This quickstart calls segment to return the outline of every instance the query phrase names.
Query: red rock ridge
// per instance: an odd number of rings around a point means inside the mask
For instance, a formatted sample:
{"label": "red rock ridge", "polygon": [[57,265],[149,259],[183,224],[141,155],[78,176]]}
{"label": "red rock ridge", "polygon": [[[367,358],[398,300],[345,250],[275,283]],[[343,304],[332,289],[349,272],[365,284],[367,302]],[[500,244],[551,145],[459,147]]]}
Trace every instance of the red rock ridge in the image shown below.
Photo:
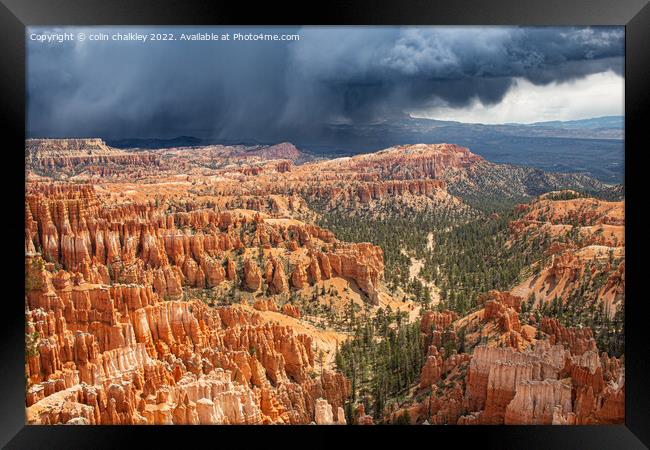
{"label": "red rock ridge", "polygon": [[[261,273],[255,275],[255,262],[246,259],[241,277],[247,289],[256,291],[266,282],[273,293],[287,292],[290,282],[297,289],[334,276],[353,279],[373,303],[377,303],[377,288],[383,277],[383,251],[378,247],[367,243],[345,244],[337,242],[331,232],[309,224],[284,224],[263,220],[259,217],[236,216],[227,211],[221,212],[205,209],[167,214],[151,203],[122,205],[115,207],[100,203],[91,188],[40,187],[28,192],[26,200],[26,236],[25,249],[27,253],[42,252],[46,259],[61,265],[64,269],[83,273],[86,279],[106,283],[110,280],[153,285],[157,293],[174,297],[181,294],[181,285],[186,283],[194,287],[213,287],[232,277],[226,277],[230,260],[229,252],[244,248],[264,246],[289,248],[294,251],[304,247],[311,256],[309,266],[312,277],[306,277],[306,267],[298,266],[298,273],[288,273],[277,258],[264,258],[264,266],[271,262],[273,272],[262,280]],[[242,233],[254,228],[254,232]]]}
{"label": "red rock ridge", "polygon": [[322,397],[338,411],[349,390],[349,383],[339,374],[324,373],[322,379],[307,376],[315,365],[310,337],[295,333],[288,327],[264,321],[258,316],[233,307],[210,309],[198,301],[162,301],[151,289],[136,285],[115,285],[108,287],[89,284],[82,280],[75,287],[60,271],[55,278],[42,268],[29,274],[31,280],[40,280],[40,288],[28,292],[27,333],[38,333],[37,350],[27,361],[26,371],[30,384],[27,398],[29,423],[88,423],[92,424],[237,423],[308,423],[313,420],[315,399]]}

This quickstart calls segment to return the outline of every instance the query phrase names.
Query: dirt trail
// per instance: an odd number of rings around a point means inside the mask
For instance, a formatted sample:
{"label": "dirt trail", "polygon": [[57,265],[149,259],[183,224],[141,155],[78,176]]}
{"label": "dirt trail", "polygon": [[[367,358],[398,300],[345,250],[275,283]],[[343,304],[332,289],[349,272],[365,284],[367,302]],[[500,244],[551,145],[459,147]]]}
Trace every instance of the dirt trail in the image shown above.
{"label": "dirt trail", "polygon": [[[426,280],[420,276],[420,272],[424,264],[424,259],[418,259],[410,255],[403,249],[402,249],[401,253],[410,258],[409,275],[410,279],[415,280],[419,280],[422,284],[424,286],[428,287],[431,293],[431,302],[433,306],[440,302],[440,290],[434,283]],[[433,240],[433,233],[429,233],[427,237],[427,244],[426,249],[429,251],[433,251],[434,247]]]}

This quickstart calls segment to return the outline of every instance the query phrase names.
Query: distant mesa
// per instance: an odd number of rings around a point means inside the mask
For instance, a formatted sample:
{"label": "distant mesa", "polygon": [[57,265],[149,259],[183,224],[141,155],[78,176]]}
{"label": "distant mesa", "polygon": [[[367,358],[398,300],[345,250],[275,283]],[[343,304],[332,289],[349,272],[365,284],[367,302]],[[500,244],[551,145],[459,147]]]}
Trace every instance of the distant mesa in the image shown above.
{"label": "distant mesa", "polygon": [[286,159],[295,161],[305,156],[304,154],[292,144],[287,142],[282,143],[266,147],[257,148],[244,153],[247,154],[257,156],[263,159]]}
{"label": "distant mesa", "polygon": [[26,142],[25,155],[26,169],[46,174],[56,170],[69,174],[76,171],[77,167],[93,167],[99,171],[110,170],[112,166],[157,166],[160,162],[156,155],[148,153],[131,153],[110,147],[102,140],[98,138],[88,138],[78,139],[28,139]]}
{"label": "distant mesa", "polygon": [[[80,176],[132,175],[134,169],[140,174],[147,169],[161,169],[161,155],[179,150],[195,150],[194,159],[202,164],[209,164],[215,157],[225,161],[239,162],[246,160],[250,162],[272,160],[283,160],[289,164],[309,160],[310,156],[302,152],[292,144],[287,142],[268,146],[233,146],[171,147],[143,150],[139,148],[118,148],[110,146],[100,138],[39,139],[26,139],[25,152],[26,170],[34,172],[39,175],[50,175],[57,171],[61,177]],[[182,165],[178,167],[168,167],[172,170],[182,169]],[[204,155],[209,161],[199,162]],[[279,171],[289,170],[286,164]],[[208,154],[202,153],[200,149],[206,150]],[[253,169],[252,173],[260,172]]]}

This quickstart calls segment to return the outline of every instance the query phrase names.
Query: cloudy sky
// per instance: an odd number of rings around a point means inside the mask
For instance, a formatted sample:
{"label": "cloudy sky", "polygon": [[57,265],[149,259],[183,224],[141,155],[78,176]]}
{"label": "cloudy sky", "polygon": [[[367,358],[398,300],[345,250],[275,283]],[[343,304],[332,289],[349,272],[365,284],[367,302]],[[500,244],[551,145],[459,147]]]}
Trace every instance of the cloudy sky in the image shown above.
{"label": "cloudy sky", "polygon": [[[477,123],[529,122],[576,119],[623,114],[624,29],[620,27],[564,28],[460,27],[326,27],[150,28],[144,27],[42,28],[30,27],[27,33],[28,59],[28,135],[33,136],[100,136],[108,139],[164,137],[190,135],[213,139],[275,141],[317,139],[332,124],[364,125],[388,121],[405,115]],[[185,41],[161,42],[89,41],[43,42],[30,39],[32,35],[46,35],[59,32],[84,33],[175,33],[213,32],[299,34],[299,41]]]}

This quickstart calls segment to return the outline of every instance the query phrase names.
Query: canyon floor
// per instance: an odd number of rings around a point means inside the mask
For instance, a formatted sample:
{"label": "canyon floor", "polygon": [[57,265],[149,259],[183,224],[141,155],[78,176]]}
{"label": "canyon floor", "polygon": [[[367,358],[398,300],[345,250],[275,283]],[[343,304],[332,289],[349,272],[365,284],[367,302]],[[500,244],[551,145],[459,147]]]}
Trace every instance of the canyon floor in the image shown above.
{"label": "canyon floor", "polygon": [[30,424],[608,424],[624,423],[624,354],[625,226],[623,189],[580,174],[547,173],[537,169],[491,163],[463,147],[450,144],[405,145],[352,157],[324,159],[302,152],[290,143],[267,146],[200,146],[148,150],[111,148],[100,139],[31,139],[26,141],[25,244],[25,339],[26,421]]}

